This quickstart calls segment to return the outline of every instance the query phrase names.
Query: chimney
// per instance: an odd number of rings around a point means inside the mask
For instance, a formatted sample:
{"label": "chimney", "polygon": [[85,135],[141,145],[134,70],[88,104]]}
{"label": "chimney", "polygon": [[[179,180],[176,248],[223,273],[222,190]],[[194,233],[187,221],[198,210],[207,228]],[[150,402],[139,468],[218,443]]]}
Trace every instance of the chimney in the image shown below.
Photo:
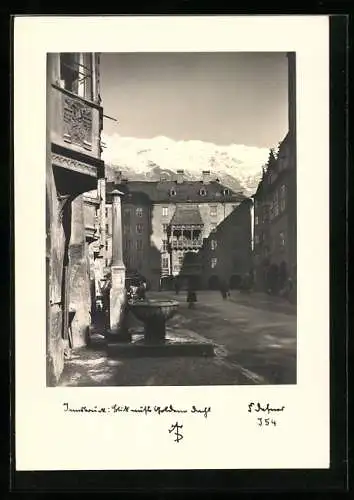
{"label": "chimney", "polygon": [[184,170],[177,170],[177,184],[179,184],[183,183],[184,177]]}
{"label": "chimney", "polygon": [[208,184],[210,181],[210,171],[208,170],[206,170],[202,172],[202,180],[203,184]]}
{"label": "chimney", "polygon": [[288,64],[288,122],[289,134],[295,136],[296,134],[296,52],[287,52]]}

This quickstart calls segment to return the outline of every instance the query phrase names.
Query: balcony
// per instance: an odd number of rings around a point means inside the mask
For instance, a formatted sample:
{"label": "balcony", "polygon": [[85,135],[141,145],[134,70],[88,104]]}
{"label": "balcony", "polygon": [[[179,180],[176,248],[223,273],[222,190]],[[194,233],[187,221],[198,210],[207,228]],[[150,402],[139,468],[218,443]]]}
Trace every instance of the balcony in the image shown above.
{"label": "balcony", "polygon": [[203,239],[201,238],[196,238],[194,239],[172,239],[171,241],[171,245],[172,249],[184,249],[182,250],[189,249],[197,249],[202,247],[203,245]]}

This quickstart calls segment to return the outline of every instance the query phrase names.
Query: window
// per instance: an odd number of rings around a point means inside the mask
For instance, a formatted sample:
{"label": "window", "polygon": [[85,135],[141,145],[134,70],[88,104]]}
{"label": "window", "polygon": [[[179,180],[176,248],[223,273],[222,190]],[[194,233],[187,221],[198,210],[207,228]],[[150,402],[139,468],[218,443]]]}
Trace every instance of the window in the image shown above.
{"label": "window", "polygon": [[184,265],[183,264],[184,257],[183,255],[179,255],[178,258],[179,267],[180,266]]}
{"label": "window", "polygon": [[162,225],[163,233],[167,233],[168,228],[168,224],[164,224]]}
{"label": "window", "polygon": [[257,216],[255,216],[255,225],[258,225],[259,223],[259,217]]}
{"label": "window", "polygon": [[210,216],[216,216],[217,214],[217,206],[215,205],[211,205],[210,208]]}
{"label": "window", "polygon": [[168,244],[167,240],[163,240],[162,243],[162,250],[165,252],[169,251],[168,250]]}
{"label": "window", "polygon": [[169,261],[168,257],[162,257],[162,267],[165,269],[169,267]]}
{"label": "window", "polygon": [[211,250],[214,250],[212,251],[216,250],[217,246],[217,240],[213,240],[215,239],[211,240]]}
{"label": "window", "polygon": [[214,269],[216,267],[217,263],[217,258],[212,258],[211,261],[211,268]]}
{"label": "window", "polygon": [[90,100],[92,100],[92,53],[60,53],[60,83],[63,88],[73,93],[77,94]]}
{"label": "window", "polygon": [[124,208],[124,219],[128,221],[130,220],[131,213],[131,209],[129,208]]}
{"label": "window", "polygon": [[164,206],[163,208],[162,206],[162,215],[163,217],[167,217],[168,215],[168,207]]}
{"label": "window", "polygon": [[285,210],[286,206],[286,187],[285,185],[281,185],[280,190],[280,211],[282,212]]}
{"label": "window", "polygon": [[172,188],[170,191],[170,195],[173,196],[177,195],[176,194],[176,190]]}
{"label": "window", "polygon": [[139,223],[137,224],[136,225],[136,232],[139,234],[143,233],[143,224]]}
{"label": "window", "polygon": [[229,189],[224,189],[223,192],[224,196],[228,196],[230,193]]}
{"label": "window", "polygon": [[258,244],[259,244],[260,240],[259,236],[257,233],[255,236],[255,243]]}
{"label": "window", "polygon": [[262,219],[264,223],[268,222],[269,218],[269,206],[267,205],[266,204],[263,208],[262,215]]}
{"label": "window", "polygon": [[211,232],[214,232],[212,233],[216,232],[217,224],[215,223],[211,223]]}
{"label": "window", "polygon": [[137,239],[139,240],[136,240],[136,249],[140,251],[141,250],[143,249],[143,241],[141,239]]}
{"label": "window", "polygon": [[129,235],[131,231],[131,226],[129,224],[125,224],[123,228],[123,230],[124,234]]}
{"label": "window", "polygon": [[280,248],[282,249],[284,248],[286,243],[285,238],[285,234],[282,230],[279,234],[279,240]]}
{"label": "window", "polygon": [[78,93],[78,87],[79,73],[78,71],[79,67],[79,63],[80,53],[60,53],[60,76],[61,84],[65,89],[74,93]]}
{"label": "window", "polygon": [[136,216],[138,217],[142,217],[143,215],[143,209],[141,207],[137,207],[136,210]]}
{"label": "window", "polygon": [[106,224],[106,233],[109,234],[109,224]]}
{"label": "window", "polygon": [[276,190],[274,197],[273,203],[274,203],[273,207],[274,213],[274,217],[277,217],[279,213],[279,208],[278,197],[278,193]]}
{"label": "window", "polygon": [[105,217],[108,218],[108,208],[105,208]]}
{"label": "window", "polygon": [[124,241],[124,245],[126,250],[130,250],[131,248],[132,240],[128,239]]}
{"label": "window", "polygon": [[105,244],[105,250],[108,251],[108,241],[106,241]]}
{"label": "window", "polygon": [[207,192],[206,189],[202,188],[201,190],[200,188],[199,194],[202,196],[206,196]]}

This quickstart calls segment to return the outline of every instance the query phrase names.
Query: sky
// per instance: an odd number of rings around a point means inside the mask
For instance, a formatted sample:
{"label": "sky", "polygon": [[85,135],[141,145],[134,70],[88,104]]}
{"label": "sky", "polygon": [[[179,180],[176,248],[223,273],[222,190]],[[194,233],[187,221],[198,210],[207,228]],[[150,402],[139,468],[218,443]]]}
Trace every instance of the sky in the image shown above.
{"label": "sky", "polygon": [[101,96],[105,114],[117,119],[119,123],[104,118],[104,134],[147,139],[162,136],[178,141],[198,140],[221,145],[240,144],[262,148],[272,148],[285,137],[288,127],[288,114],[287,59],[285,53],[215,53],[101,53]]}

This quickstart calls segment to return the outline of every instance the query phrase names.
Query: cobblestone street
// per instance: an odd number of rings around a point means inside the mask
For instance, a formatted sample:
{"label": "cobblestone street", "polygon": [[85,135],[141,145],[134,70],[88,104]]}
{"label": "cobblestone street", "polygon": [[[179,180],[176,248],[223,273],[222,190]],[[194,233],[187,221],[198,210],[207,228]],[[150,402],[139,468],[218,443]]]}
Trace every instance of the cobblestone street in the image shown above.
{"label": "cobblestone street", "polygon": [[[295,307],[279,299],[260,295],[244,295],[234,291],[228,300],[224,301],[218,292],[203,291],[198,293],[198,302],[193,310],[188,309],[184,291],[177,296],[169,292],[150,293],[149,298],[173,298],[180,302],[179,312],[168,324],[168,330],[181,331],[185,332],[195,340],[211,342],[215,345],[215,357],[185,357],[110,359],[106,354],[103,337],[96,335],[90,347],[74,350],[71,357],[67,362],[60,382],[60,386],[92,386],[197,385],[252,384],[296,384],[296,314]],[[131,325],[136,326],[137,322],[132,321]]]}

